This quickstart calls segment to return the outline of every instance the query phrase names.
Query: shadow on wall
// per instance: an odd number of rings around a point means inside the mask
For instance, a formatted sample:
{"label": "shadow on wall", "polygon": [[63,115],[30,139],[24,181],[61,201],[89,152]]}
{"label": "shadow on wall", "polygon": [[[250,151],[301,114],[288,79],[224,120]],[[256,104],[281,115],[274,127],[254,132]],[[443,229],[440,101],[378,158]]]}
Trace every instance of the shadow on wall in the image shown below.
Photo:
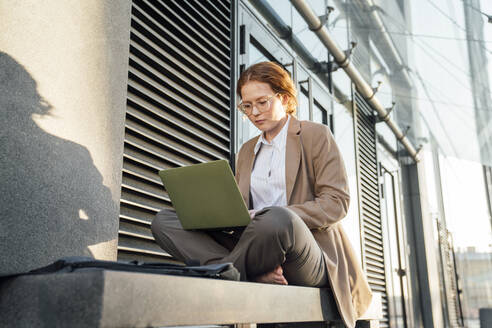
{"label": "shadow on wall", "polygon": [[33,115],[50,115],[51,105],[38,94],[36,82],[23,66],[6,53],[0,52],[0,235],[0,274],[19,272],[46,265],[63,256],[92,256],[89,246],[108,242],[115,238],[114,223],[117,205],[113,202],[110,189],[103,185],[101,175],[95,166],[88,150],[80,145],[45,132],[33,120]]}

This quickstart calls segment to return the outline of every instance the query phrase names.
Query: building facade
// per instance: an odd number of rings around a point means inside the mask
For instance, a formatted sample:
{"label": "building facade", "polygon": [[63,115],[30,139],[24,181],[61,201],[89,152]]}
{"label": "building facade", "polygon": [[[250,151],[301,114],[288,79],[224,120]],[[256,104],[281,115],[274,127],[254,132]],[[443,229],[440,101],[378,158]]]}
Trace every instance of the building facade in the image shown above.
{"label": "building facade", "polygon": [[[267,60],[277,62],[290,72],[299,92],[297,117],[329,126],[344,157],[350,185],[351,203],[347,217],[342,222],[360,259],[372,290],[382,294],[383,314],[380,327],[472,327],[478,325],[478,309],[490,305],[492,272],[490,211],[475,214],[490,220],[485,223],[465,216],[450,218],[457,189],[448,172],[455,162],[448,159],[449,149],[457,149],[455,155],[465,153],[465,148],[449,135],[448,127],[433,127],[440,112],[433,107],[441,102],[428,87],[435,74],[419,61],[419,48],[432,53],[418,38],[414,25],[421,26],[414,14],[424,9],[424,1],[380,0],[329,0],[307,1],[260,0],[156,1],[134,0],[115,2],[86,1],[82,4],[37,1],[11,2],[12,10],[0,13],[0,27],[7,32],[0,37],[0,83],[3,118],[1,150],[2,206],[7,225],[1,231],[1,274],[22,271],[45,265],[64,255],[89,255],[100,259],[158,261],[172,260],[154,241],[149,227],[157,211],[173,206],[157,174],[159,170],[226,158],[234,169],[236,155],[243,143],[259,133],[235,108],[239,100],[234,90],[240,72],[250,65]],[[484,245],[479,252],[459,252],[452,238],[471,238],[460,230],[465,219]],[[491,203],[485,179],[475,177],[474,192],[482,205]],[[488,143],[480,143],[479,172],[490,172]],[[322,23],[315,31],[306,16],[308,12]],[[331,49],[319,34],[324,32],[332,42]],[[476,167],[460,174],[467,178]],[[480,132],[487,129],[486,119],[480,126]],[[473,156],[458,156],[460,160],[470,160]],[[461,7],[464,22],[466,1]],[[465,60],[475,61],[470,52]],[[482,72],[481,82],[489,77]],[[469,86],[474,79],[462,82]]]}

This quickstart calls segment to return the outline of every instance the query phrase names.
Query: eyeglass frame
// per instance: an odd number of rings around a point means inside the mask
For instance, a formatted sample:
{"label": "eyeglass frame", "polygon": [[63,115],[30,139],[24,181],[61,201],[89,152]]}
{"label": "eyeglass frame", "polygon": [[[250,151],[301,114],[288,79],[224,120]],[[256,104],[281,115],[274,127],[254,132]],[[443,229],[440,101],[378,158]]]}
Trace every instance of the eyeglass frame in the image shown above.
{"label": "eyeglass frame", "polygon": [[256,109],[261,113],[267,112],[271,107],[272,104],[271,103],[272,99],[280,94],[278,92],[273,95],[270,96],[266,99],[260,101],[264,101],[268,102],[268,109],[263,110],[263,111],[259,109],[256,105],[257,103],[257,101],[255,101],[251,102],[251,106],[252,105],[250,113],[248,113],[241,107],[245,104],[242,102],[237,105],[238,111],[239,110],[244,114],[249,116],[250,115],[253,113],[253,109],[256,107]]}

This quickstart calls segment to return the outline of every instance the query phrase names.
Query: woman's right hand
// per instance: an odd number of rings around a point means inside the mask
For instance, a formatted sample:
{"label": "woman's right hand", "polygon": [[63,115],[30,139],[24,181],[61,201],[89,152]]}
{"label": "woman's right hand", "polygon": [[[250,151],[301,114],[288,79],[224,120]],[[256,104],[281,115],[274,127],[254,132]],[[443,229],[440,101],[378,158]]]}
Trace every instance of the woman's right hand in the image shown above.
{"label": "woman's right hand", "polygon": [[255,215],[256,211],[254,210],[248,210],[251,220],[252,219],[256,216]]}

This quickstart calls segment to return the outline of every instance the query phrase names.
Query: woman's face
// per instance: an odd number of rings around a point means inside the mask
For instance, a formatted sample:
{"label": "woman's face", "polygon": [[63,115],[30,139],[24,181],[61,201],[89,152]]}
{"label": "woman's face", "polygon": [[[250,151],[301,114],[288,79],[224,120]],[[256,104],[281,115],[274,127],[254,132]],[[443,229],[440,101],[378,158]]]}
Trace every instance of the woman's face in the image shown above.
{"label": "woman's face", "polygon": [[264,101],[271,97],[269,109],[263,112],[261,112],[254,106],[251,113],[248,116],[249,120],[261,131],[265,132],[265,136],[269,142],[280,132],[287,118],[287,114],[283,106],[287,104],[287,100],[286,96],[279,95],[275,96],[275,93],[268,83],[256,81],[249,81],[241,88],[241,93],[242,103],[256,104],[259,102]]}

